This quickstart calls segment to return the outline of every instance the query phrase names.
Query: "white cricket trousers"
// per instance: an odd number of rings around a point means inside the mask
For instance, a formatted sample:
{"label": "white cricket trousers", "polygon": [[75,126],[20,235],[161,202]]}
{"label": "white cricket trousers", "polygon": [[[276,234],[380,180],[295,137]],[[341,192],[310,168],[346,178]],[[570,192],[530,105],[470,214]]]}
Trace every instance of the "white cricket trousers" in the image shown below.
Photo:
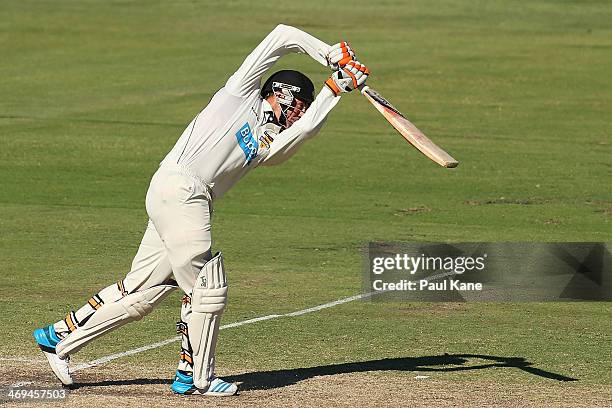
{"label": "white cricket trousers", "polygon": [[139,249],[133,261],[131,270],[124,280],[125,287],[129,292],[164,283],[173,276],[181,289],[189,296],[194,286],[196,277],[205,263],[212,258],[211,251],[211,220],[212,210],[210,190],[205,183],[194,175],[187,169],[178,165],[164,165],[153,175],[146,197],[146,209],[150,219]]}
{"label": "white cricket trousers", "polygon": [[[183,335],[179,368],[190,372],[192,361],[187,331],[187,325],[191,312],[190,298],[197,276],[206,262],[211,259],[211,222],[212,208],[210,187],[187,169],[178,165],[164,165],[159,168],[152,178],[146,197],[146,209],[149,216],[149,221],[140,245],[132,263],[130,272],[120,281],[103,289],[78,310],[69,312],[65,318],[55,323],[54,327],[59,336],[64,339],[86,323],[102,304],[115,302],[127,295],[175,280],[186,295],[182,298],[181,319],[177,324],[177,331]],[[95,334],[82,342],[87,343],[99,335]]]}

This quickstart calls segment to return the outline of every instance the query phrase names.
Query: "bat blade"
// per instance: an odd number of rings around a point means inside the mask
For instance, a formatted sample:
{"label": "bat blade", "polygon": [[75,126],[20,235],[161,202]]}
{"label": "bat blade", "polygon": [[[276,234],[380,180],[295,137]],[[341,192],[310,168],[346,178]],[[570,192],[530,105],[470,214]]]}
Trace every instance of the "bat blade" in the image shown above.
{"label": "bat blade", "polygon": [[377,92],[368,86],[361,88],[361,92],[367,99],[405,139],[409,143],[422,153],[433,161],[446,168],[455,168],[459,162],[434,143],[426,136],[400,112],[388,101]]}

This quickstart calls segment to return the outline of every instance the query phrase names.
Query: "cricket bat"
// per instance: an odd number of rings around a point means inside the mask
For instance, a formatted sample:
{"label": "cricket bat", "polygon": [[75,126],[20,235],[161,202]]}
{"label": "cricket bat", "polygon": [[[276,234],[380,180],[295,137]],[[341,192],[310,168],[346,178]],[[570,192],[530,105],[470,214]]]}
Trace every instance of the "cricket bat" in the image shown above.
{"label": "cricket bat", "polygon": [[422,153],[433,161],[446,168],[455,168],[459,162],[434,143],[426,136],[388,101],[377,92],[368,86],[363,86],[360,90],[367,99],[405,139],[409,143]]}

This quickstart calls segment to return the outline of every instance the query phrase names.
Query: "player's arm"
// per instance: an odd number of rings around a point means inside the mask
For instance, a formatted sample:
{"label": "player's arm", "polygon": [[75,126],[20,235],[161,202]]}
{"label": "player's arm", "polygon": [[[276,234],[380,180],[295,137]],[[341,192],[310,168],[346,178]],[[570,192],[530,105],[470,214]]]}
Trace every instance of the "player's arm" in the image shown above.
{"label": "player's arm", "polygon": [[279,58],[289,53],[305,53],[324,66],[329,66],[327,56],[330,49],[329,45],[313,36],[294,27],[279,24],[248,56],[237,71],[230,77],[226,84],[226,90],[231,94],[237,96],[246,96],[255,90],[259,89],[262,76]]}

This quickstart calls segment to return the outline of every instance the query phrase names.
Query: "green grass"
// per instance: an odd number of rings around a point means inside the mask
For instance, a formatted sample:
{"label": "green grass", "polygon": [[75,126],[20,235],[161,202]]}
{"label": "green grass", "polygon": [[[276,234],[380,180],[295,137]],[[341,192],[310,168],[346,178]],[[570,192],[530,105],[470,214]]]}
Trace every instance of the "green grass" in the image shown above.
{"label": "green grass", "polygon": [[[296,157],[280,167],[257,169],[214,205],[214,247],[225,252],[232,294],[224,323],[271,313],[289,312],[360,292],[361,249],[368,241],[612,241],[612,164],[612,80],[608,72],[612,62],[612,6],[606,1],[463,1],[359,2],[353,7],[322,2],[253,5],[245,1],[195,3],[184,1],[168,2],[2,1],[0,28],[0,264],[1,356],[37,354],[29,334],[34,327],[56,320],[85,301],[94,292],[127,272],[145,226],[144,196],[151,175],[184,128],[257,43],[279,22],[295,25],[330,43],[347,38],[372,70],[371,84],[462,163],[455,171],[442,170],[408,146],[359,95],[346,95],[332,114],[321,135],[304,146]],[[219,365],[236,371],[280,369],[382,359],[459,354],[522,357],[544,370],[574,377],[587,384],[610,384],[610,303],[534,304],[471,304],[448,308],[441,305],[355,302],[314,314],[222,331],[220,339]],[[174,336],[173,324],[178,318],[178,294],[149,317],[109,336],[76,356],[87,359]],[[508,368],[437,373],[440,378],[549,383],[553,380]],[[274,68],[300,68],[321,85],[328,71],[304,56],[289,56]],[[176,345],[133,357],[132,361],[170,364],[177,358]],[[413,214],[401,210],[421,206],[430,210]]]}

